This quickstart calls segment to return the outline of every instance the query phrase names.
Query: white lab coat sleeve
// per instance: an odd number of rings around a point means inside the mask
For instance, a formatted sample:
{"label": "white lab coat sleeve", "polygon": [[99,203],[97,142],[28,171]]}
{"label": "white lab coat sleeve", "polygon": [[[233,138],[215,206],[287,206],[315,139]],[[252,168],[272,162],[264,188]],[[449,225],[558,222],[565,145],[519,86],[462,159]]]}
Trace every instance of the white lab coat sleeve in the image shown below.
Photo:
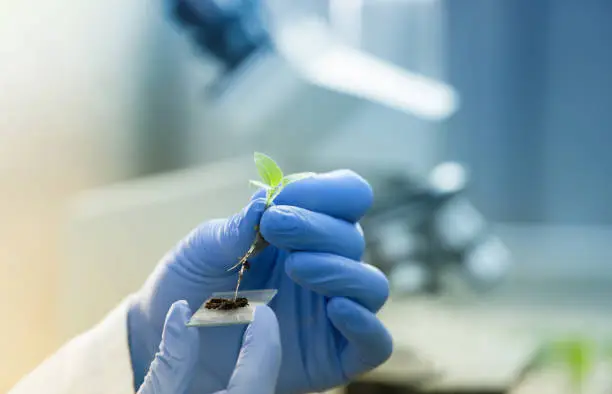
{"label": "white lab coat sleeve", "polygon": [[57,394],[134,394],[133,375],[128,343],[127,321],[128,299],[116,308],[97,325],[88,331],[71,340],[23,379],[11,390],[8,394],[30,394],[34,393]]}

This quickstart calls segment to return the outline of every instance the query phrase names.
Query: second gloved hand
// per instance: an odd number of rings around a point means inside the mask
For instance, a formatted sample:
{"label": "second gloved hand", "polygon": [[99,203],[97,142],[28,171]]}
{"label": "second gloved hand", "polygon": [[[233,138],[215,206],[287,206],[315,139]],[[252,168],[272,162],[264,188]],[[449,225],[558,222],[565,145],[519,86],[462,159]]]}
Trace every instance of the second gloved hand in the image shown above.
{"label": "second gloved hand", "polygon": [[[187,394],[196,372],[199,355],[199,333],[197,328],[185,326],[192,314],[185,301],[178,301],[171,307],[166,319],[159,349],[139,390],[137,394]],[[266,306],[256,308],[254,320],[245,331],[237,364],[230,379],[228,388],[216,394],[274,394],[281,361],[281,346],[277,320],[273,312]]]}

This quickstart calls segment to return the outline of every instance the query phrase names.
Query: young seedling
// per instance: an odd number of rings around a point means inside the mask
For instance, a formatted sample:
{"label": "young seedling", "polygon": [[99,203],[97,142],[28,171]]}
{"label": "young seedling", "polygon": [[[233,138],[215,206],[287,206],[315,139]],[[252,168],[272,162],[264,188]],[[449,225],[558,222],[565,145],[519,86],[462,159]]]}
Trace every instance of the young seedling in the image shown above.
{"label": "young seedling", "polygon": [[552,365],[557,365],[565,368],[569,375],[575,391],[580,392],[586,380],[592,371],[597,359],[597,351],[596,346],[589,338],[581,336],[571,336],[564,338],[548,341],[542,344],[539,356],[535,364],[541,367]]}
{"label": "young seedling", "polygon": [[[254,161],[261,180],[250,180],[251,184],[266,191],[265,200],[265,209],[269,208],[272,204],[274,200],[286,186],[297,181],[313,176],[316,173],[310,172],[295,173],[288,175],[284,175],[282,170],[274,160],[263,153],[254,152]],[[244,274],[250,267],[249,260],[268,246],[268,242],[263,237],[259,230],[259,224],[255,226],[256,234],[255,238],[245,254],[239,260],[234,266],[228,269],[228,272],[239,268],[237,283],[233,300],[212,299],[205,305],[209,309],[234,309],[248,305],[248,300],[238,297],[239,288]]]}

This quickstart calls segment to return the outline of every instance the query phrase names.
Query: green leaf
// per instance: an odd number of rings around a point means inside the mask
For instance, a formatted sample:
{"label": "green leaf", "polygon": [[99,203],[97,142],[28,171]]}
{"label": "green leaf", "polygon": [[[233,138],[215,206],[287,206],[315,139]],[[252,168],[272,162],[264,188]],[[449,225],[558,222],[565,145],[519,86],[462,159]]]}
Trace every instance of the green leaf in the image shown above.
{"label": "green leaf", "polygon": [[567,355],[567,361],[573,383],[578,386],[581,385],[592,371],[594,362],[594,350],[592,345],[589,341],[579,340],[568,342]]}
{"label": "green leaf", "polygon": [[254,160],[259,174],[263,182],[264,183],[272,187],[276,187],[277,185],[281,184],[283,177],[282,171],[275,161],[271,158],[263,153],[255,152],[254,155]]}
{"label": "green leaf", "polygon": [[267,185],[260,181],[254,180],[250,180],[249,183],[254,186],[260,188],[268,189],[271,187]]}
{"label": "green leaf", "polygon": [[577,336],[558,340],[551,341],[544,346],[539,358],[540,365],[561,365],[567,369],[575,387],[580,387],[588,376],[592,371],[595,360],[595,348],[590,340]]}
{"label": "green leaf", "polygon": [[304,179],[311,177],[315,175],[317,175],[313,172],[303,172],[299,173],[296,173],[285,176],[282,181],[283,186],[285,186],[291,183]]}

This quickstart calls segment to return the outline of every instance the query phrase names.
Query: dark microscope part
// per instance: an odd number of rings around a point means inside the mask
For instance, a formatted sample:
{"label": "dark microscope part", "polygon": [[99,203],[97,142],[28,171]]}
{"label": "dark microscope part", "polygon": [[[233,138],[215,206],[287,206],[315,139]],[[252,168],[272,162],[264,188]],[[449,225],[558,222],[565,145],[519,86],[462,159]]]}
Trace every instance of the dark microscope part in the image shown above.
{"label": "dark microscope part", "polygon": [[168,10],[176,25],[187,33],[193,43],[200,53],[211,56],[220,62],[226,73],[231,73],[255,53],[261,49],[271,47],[271,41],[266,28],[262,14],[263,6],[259,0],[252,0],[241,2],[237,2],[232,6],[226,6],[217,0],[166,0],[168,4]]}
{"label": "dark microscope part", "polygon": [[235,299],[213,298],[207,301],[205,305],[205,309],[218,310],[233,310],[245,307],[249,305],[248,298],[240,297]]}
{"label": "dark microscope part", "polygon": [[[466,209],[471,206],[464,193],[468,182],[460,182],[456,188],[441,188],[425,178],[409,173],[379,173],[367,178],[376,180],[372,185],[376,196],[375,204],[361,222],[366,238],[368,255],[373,264],[392,277],[397,268],[408,264],[422,267],[425,272],[425,283],[420,286],[422,292],[433,294],[443,291],[443,273],[452,266],[459,266],[462,273],[470,269],[467,265],[470,257],[478,250],[483,250],[489,243],[495,245],[490,226],[486,223],[472,233],[465,235],[461,245],[449,244],[448,236],[440,231],[441,219],[445,219],[443,223],[445,232],[454,235],[462,230],[462,222],[471,223],[481,215],[476,209]],[[473,289],[477,290],[490,288],[495,284],[482,276],[470,271],[468,277]],[[493,265],[506,264],[499,259],[504,257],[503,251],[493,251],[487,257]],[[404,245],[399,244],[387,235],[390,230],[399,238],[410,240]],[[504,249],[498,240],[497,250]]]}

